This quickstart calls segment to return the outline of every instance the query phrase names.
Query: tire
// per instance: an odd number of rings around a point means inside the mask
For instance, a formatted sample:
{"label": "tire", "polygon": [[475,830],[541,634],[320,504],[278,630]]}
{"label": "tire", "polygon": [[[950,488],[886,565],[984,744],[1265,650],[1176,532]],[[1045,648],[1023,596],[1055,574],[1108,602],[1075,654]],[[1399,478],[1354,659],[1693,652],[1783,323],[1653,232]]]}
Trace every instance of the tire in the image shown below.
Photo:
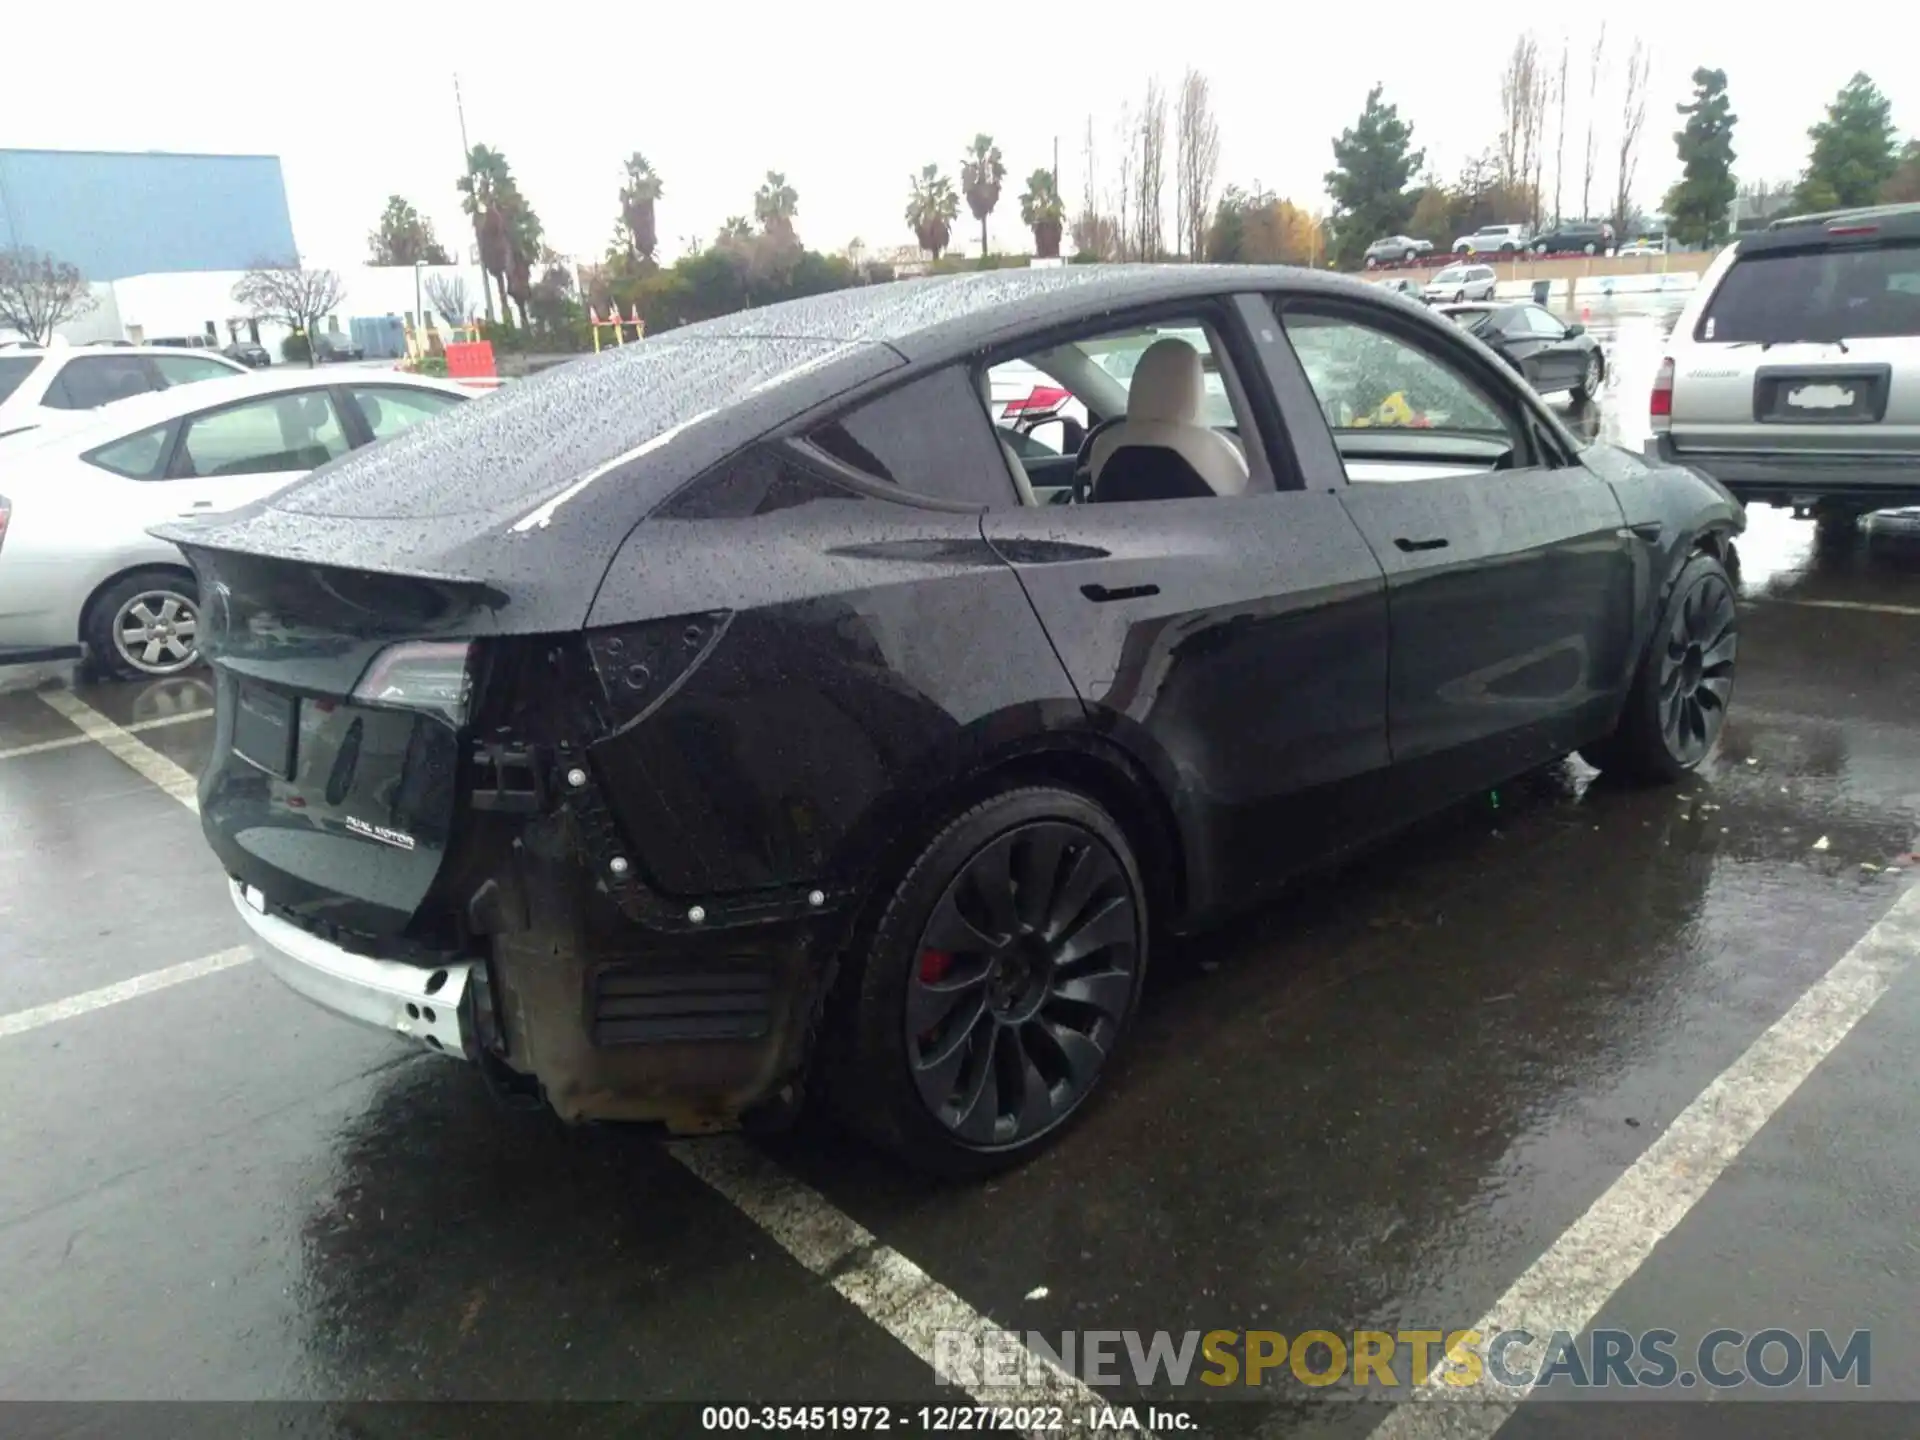
{"label": "tire", "polygon": [[1369,256],[1364,258],[1364,268],[1371,270],[1376,268],[1380,262],[1375,257]]}
{"label": "tire", "polygon": [[1588,242],[1584,247],[1584,253],[1590,257],[1595,255],[1597,248],[1594,243]]}
{"label": "tire", "polygon": [[1738,617],[1732,581],[1718,559],[1702,553],[1690,559],[1672,584],[1613,735],[1580,750],[1581,757],[1607,774],[1639,783],[1670,783],[1695,769],[1711,750],[1721,730],[1733,688],[1738,646]]}
{"label": "tire", "polygon": [[837,988],[833,1029],[845,1039],[829,1082],[835,1105],[846,1122],[917,1169],[948,1178],[971,1178],[1018,1164],[1052,1143],[1080,1115],[1132,1021],[1146,969],[1149,928],[1145,888],[1127,836],[1104,809],[1082,793],[1048,786],[1008,788],[957,815],[928,842],[887,898],[858,967],[846,970]]}
{"label": "tire", "polygon": [[[198,592],[190,573],[154,568],[131,571],[117,578],[95,596],[82,621],[82,636],[94,668],[107,677],[148,679],[177,675],[197,665]],[[151,636],[143,646],[131,639],[136,628]]]}
{"label": "tire", "polygon": [[1463,303],[1466,298],[1466,293],[1464,287],[1456,292],[1454,299],[1455,303]]}
{"label": "tire", "polygon": [[1597,399],[1604,382],[1605,367],[1599,351],[1589,351],[1584,363],[1580,379],[1572,386],[1571,395],[1577,402]]}

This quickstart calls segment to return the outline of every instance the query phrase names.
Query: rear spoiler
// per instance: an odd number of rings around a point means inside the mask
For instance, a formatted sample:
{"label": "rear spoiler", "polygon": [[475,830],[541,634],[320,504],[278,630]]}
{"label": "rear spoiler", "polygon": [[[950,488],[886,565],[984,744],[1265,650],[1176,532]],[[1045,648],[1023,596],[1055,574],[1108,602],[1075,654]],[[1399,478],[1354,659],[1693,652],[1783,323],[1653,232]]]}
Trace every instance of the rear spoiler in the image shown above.
{"label": "rear spoiler", "polygon": [[1741,256],[1778,252],[1845,247],[1849,245],[1885,241],[1920,240],[1920,204],[1905,204],[1787,217],[1771,222],[1766,230],[1740,239]]}

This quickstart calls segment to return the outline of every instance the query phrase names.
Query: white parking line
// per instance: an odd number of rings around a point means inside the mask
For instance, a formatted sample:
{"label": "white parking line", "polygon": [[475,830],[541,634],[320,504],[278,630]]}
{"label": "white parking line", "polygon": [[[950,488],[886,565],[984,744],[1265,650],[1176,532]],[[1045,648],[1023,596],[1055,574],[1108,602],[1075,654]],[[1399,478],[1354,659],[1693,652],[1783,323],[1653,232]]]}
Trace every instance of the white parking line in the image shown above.
{"label": "white parking line", "polygon": [[50,1003],[0,1017],[0,1038],[24,1033],[237,966],[253,959],[251,948],[242,945],[198,959],[151,972]]}
{"label": "white parking line", "polygon": [[[83,733],[0,750],[0,760],[40,754],[95,742],[93,736]],[[215,712],[211,709],[199,709],[133,723],[121,728],[130,734],[211,718]]]}
{"label": "white parking line", "polygon": [[1920,607],[1886,603],[1809,599],[1756,595],[1748,598],[1756,602],[1811,608],[1858,611],[1920,617]]}
{"label": "white parking line", "polygon": [[[739,1139],[723,1138],[672,1143],[668,1148],[677,1160],[739,1209],[807,1269],[824,1281],[932,1369],[936,1333],[943,1330],[962,1331],[974,1336],[1006,1333],[958,1296],[819,1195]],[[1089,1409],[1103,1404],[1098,1393],[1041,1355],[1027,1369],[1025,1386],[973,1395],[978,1403],[996,1406],[1060,1406],[1071,1429],[1086,1427]]]}
{"label": "white parking line", "polygon": [[192,774],[172,760],[140,741],[132,732],[110,720],[69,692],[62,690],[40,691],[40,698],[78,728],[86,738],[93,740],[164,792],[198,814],[197,781]]}
{"label": "white parking line", "polygon": [[[1508,1365],[1540,1367],[1546,1342],[1556,1330],[1577,1335],[1691,1210],[1766,1123],[1881,997],[1920,948],[1920,889],[1920,884],[1906,890],[1886,915],[1679,1115],[1672,1124],[1512,1286],[1473,1327],[1484,1337],[1521,1328],[1539,1338],[1532,1346],[1512,1345]],[[1485,1440],[1493,1435],[1525,1394],[1493,1385],[1449,1386],[1436,1374],[1415,1401],[1398,1406],[1372,1433],[1371,1440]]]}

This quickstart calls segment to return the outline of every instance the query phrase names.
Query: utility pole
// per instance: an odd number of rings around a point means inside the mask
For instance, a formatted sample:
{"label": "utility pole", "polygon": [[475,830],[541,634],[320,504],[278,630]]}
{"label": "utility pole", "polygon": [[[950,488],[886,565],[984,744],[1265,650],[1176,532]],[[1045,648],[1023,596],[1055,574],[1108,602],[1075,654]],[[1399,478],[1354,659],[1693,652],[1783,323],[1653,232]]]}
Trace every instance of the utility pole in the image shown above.
{"label": "utility pole", "polygon": [[490,328],[494,322],[493,298],[485,263],[485,253],[481,238],[482,219],[464,117],[464,111],[457,73],[452,77],[463,152],[463,166],[469,182],[469,191],[474,203],[473,225],[476,254],[480,260],[485,319]]}

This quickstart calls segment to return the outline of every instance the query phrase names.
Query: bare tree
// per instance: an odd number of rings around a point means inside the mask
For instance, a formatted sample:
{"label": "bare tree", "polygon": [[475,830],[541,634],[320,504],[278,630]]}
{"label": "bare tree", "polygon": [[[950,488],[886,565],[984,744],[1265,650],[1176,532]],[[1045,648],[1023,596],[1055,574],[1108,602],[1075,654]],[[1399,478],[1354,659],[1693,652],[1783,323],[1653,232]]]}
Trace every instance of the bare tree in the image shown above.
{"label": "bare tree", "polygon": [[1633,184],[1637,165],[1639,140],[1646,116],[1650,55],[1643,41],[1636,37],[1629,55],[1625,79],[1622,128],[1619,146],[1619,165],[1612,218],[1616,236],[1624,235],[1630,218]]}
{"label": "bare tree", "polygon": [[1555,92],[1557,107],[1556,136],[1556,161],[1553,212],[1556,225],[1563,219],[1562,203],[1564,172],[1566,109],[1570,54],[1569,46],[1564,36]]}
{"label": "bare tree", "polygon": [[425,293],[433,308],[444,320],[453,325],[466,325],[472,317],[473,311],[470,294],[465,278],[459,274],[441,275],[428,276],[424,284]]}
{"label": "bare tree", "polygon": [[1140,116],[1136,204],[1135,257],[1147,261],[1159,260],[1164,250],[1164,157],[1167,111],[1166,94],[1157,78],[1149,78]]}
{"label": "bare tree", "polygon": [[1540,62],[1538,43],[1531,31],[1518,36],[1501,79],[1502,126],[1496,151],[1500,182],[1510,193],[1524,198],[1529,223],[1537,224],[1539,217],[1539,194],[1544,155],[1544,128],[1546,112],[1551,102],[1551,81]]}
{"label": "bare tree", "polygon": [[275,320],[308,337],[308,363],[314,364],[310,334],[313,324],[336,309],[345,298],[345,287],[339,275],[330,269],[308,270],[294,264],[262,263],[249,270],[232,289],[233,298],[257,317]]}
{"label": "bare tree", "polygon": [[1605,64],[1606,25],[1602,20],[1591,56],[1589,86],[1588,123],[1584,159],[1581,211],[1581,219],[1592,219],[1591,192],[1597,156],[1596,148],[1598,108],[1597,95]]}
{"label": "bare tree", "polygon": [[0,251],[0,329],[14,331],[31,344],[49,344],[58,325],[93,310],[96,302],[79,268],[40,252],[22,248]]}
{"label": "bare tree", "polygon": [[1136,145],[1138,134],[1130,107],[1123,104],[1115,131],[1119,144],[1118,176],[1114,192],[1114,202],[1110,209],[1118,242],[1114,259],[1121,260],[1135,258],[1132,247],[1133,233],[1130,223],[1139,166]]}
{"label": "bare tree", "polygon": [[1176,125],[1176,207],[1178,219],[1177,247],[1196,262],[1204,258],[1204,243],[1217,175],[1220,137],[1217,120],[1211,108],[1209,83],[1203,73],[1189,67],[1183,79]]}

